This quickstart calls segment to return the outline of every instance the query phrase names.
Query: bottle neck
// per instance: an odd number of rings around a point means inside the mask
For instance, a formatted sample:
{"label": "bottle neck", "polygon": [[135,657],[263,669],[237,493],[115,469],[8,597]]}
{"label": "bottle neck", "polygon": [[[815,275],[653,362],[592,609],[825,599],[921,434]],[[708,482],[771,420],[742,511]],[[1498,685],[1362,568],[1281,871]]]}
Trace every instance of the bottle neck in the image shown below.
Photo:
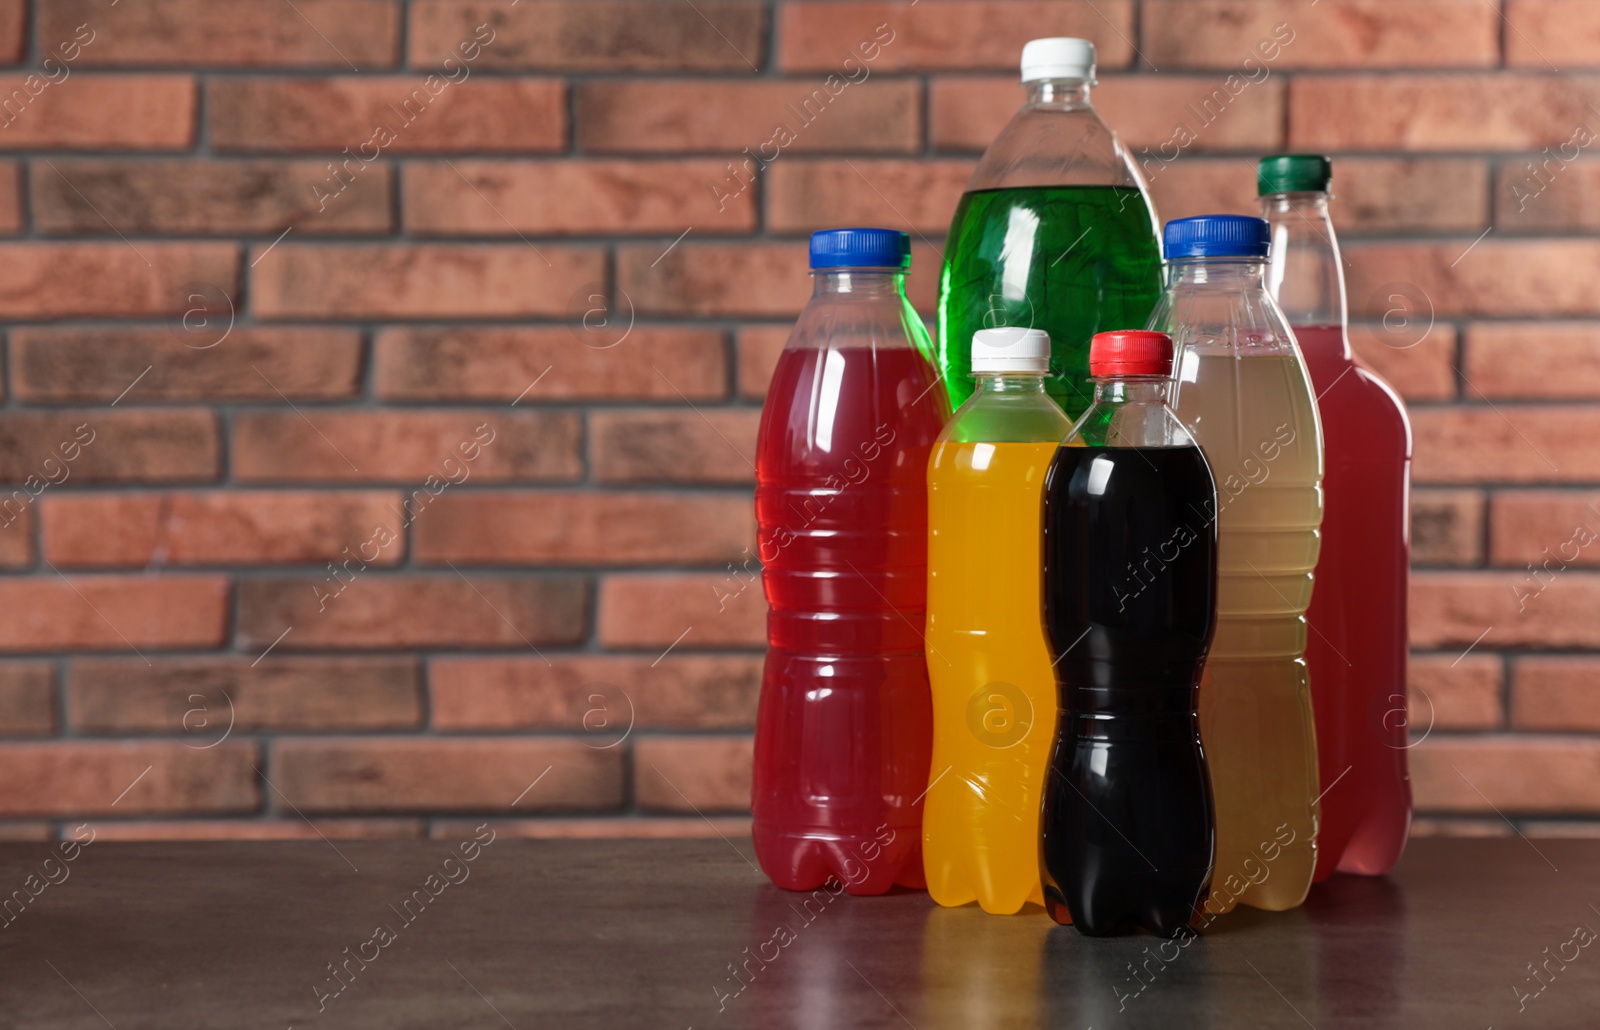
{"label": "bottle neck", "polygon": [[1172,286],[1189,285],[1207,285],[1237,288],[1261,287],[1264,282],[1266,258],[1236,257],[1207,257],[1203,258],[1179,258],[1170,261],[1169,281]]}
{"label": "bottle neck", "polygon": [[1347,314],[1342,258],[1329,214],[1328,193],[1317,191],[1265,195],[1261,198],[1262,212],[1272,231],[1271,255],[1265,283],[1293,328],[1338,327],[1343,340]]}
{"label": "bottle neck", "polygon": [[1045,394],[1044,374],[1040,373],[974,371],[976,391],[984,395],[1003,395]]}
{"label": "bottle neck", "polygon": [[900,270],[851,268],[828,268],[813,270],[814,287],[813,297],[849,295],[861,297],[865,299],[903,297],[905,290],[905,272]]}
{"label": "bottle neck", "polygon": [[1171,380],[1164,376],[1121,376],[1095,378],[1095,404],[1149,403],[1162,404],[1167,402]]}
{"label": "bottle neck", "polygon": [[1041,107],[1059,110],[1079,110],[1089,108],[1092,80],[1075,78],[1034,80],[1023,84],[1027,92],[1026,104],[1030,107]]}

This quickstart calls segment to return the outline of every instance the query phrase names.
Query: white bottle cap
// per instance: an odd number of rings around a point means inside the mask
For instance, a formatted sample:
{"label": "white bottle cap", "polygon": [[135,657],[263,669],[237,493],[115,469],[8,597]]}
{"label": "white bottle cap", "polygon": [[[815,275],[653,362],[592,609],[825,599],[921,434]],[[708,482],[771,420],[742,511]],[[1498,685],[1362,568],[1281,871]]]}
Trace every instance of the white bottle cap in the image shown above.
{"label": "white bottle cap", "polygon": [[1000,327],[980,330],[973,335],[971,367],[974,374],[997,373],[1044,374],[1048,372],[1051,349],[1049,336],[1044,330],[1020,327]]}
{"label": "white bottle cap", "polygon": [[1095,73],[1095,48],[1093,43],[1085,39],[1066,37],[1050,37],[1031,40],[1023,47],[1021,59],[1021,79],[1024,83],[1044,79],[1080,79],[1093,80]]}

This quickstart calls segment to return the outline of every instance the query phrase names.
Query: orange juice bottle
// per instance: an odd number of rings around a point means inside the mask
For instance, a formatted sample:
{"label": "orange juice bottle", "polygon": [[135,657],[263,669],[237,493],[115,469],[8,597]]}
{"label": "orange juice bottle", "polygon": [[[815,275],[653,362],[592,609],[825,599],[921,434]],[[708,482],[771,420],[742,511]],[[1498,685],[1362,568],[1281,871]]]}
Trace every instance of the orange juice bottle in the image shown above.
{"label": "orange juice bottle", "polygon": [[986,912],[1015,914],[1027,900],[1042,904],[1038,834],[1042,788],[1055,728],[1056,686],[1041,621],[1041,512],[1043,479],[1056,449],[1072,424],[1044,390],[1050,354],[1049,335],[1035,329],[997,328],[977,331],[972,342],[972,367],[978,390],[945,427],[935,444],[928,466],[929,533],[926,656],[933,698],[934,740],[923,824],[923,861],[929,892],[941,905],[956,906],[976,900]]}

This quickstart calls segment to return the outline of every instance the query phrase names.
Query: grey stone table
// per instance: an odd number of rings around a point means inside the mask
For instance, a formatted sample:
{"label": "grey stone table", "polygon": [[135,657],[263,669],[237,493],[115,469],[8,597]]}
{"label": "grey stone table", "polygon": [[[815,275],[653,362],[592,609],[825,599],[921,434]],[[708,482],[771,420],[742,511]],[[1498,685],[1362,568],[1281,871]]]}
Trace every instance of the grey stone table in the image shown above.
{"label": "grey stone table", "polygon": [[1389,879],[1335,878],[1289,914],[1239,911],[1181,950],[1148,937],[1094,940],[1053,924],[1037,909],[1009,918],[935,907],[922,893],[812,901],[768,886],[749,862],[749,841],[473,841],[470,830],[460,841],[92,844],[66,860],[60,844],[0,845],[0,888],[9,900],[0,929],[0,1027],[100,1028],[540,1028],[905,1027],[913,1028],[1084,1027],[1543,1028],[1600,1026],[1600,851],[1600,841],[1419,840]]}

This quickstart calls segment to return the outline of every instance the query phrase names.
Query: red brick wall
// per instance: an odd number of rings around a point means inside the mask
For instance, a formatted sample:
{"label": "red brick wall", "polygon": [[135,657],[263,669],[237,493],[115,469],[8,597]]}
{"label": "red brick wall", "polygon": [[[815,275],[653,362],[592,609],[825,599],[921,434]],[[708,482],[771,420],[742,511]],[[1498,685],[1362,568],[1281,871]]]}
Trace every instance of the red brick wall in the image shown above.
{"label": "red brick wall", "polygon": [[[492,816],[525,833],[707,833],[742,829],[764,614],[752,573],[751,457],[764,381],[807,288],[803,236],[817,226],[870,222],[915,231],[914,299],[931,307],[939,244],[974,158],[1020,101],[1014,62],[1031,35],[1086,34],[1101,47],[1100,108],[1145,163],[1162,217],[1252,208],[1253,158],[1288,147],[1333,153],[1359,348],[1409,399],[1416,433],[1414,668],[1415,783],[1423,829],[1463,833],[1594,831],[1600,813],[1600,422],[1600,207],[1586,202],[1600,186],[1600,7],[1580,0],[922,0],[918,4],[729,0],[140,0],[0,0],[0,308],[6,328],[0,478],[19,491],[0,522],[0,834],[37,837],[89,816],[105,835],[422,835]],[[742,159],[833,73],[856,76],[747,188]]]}

